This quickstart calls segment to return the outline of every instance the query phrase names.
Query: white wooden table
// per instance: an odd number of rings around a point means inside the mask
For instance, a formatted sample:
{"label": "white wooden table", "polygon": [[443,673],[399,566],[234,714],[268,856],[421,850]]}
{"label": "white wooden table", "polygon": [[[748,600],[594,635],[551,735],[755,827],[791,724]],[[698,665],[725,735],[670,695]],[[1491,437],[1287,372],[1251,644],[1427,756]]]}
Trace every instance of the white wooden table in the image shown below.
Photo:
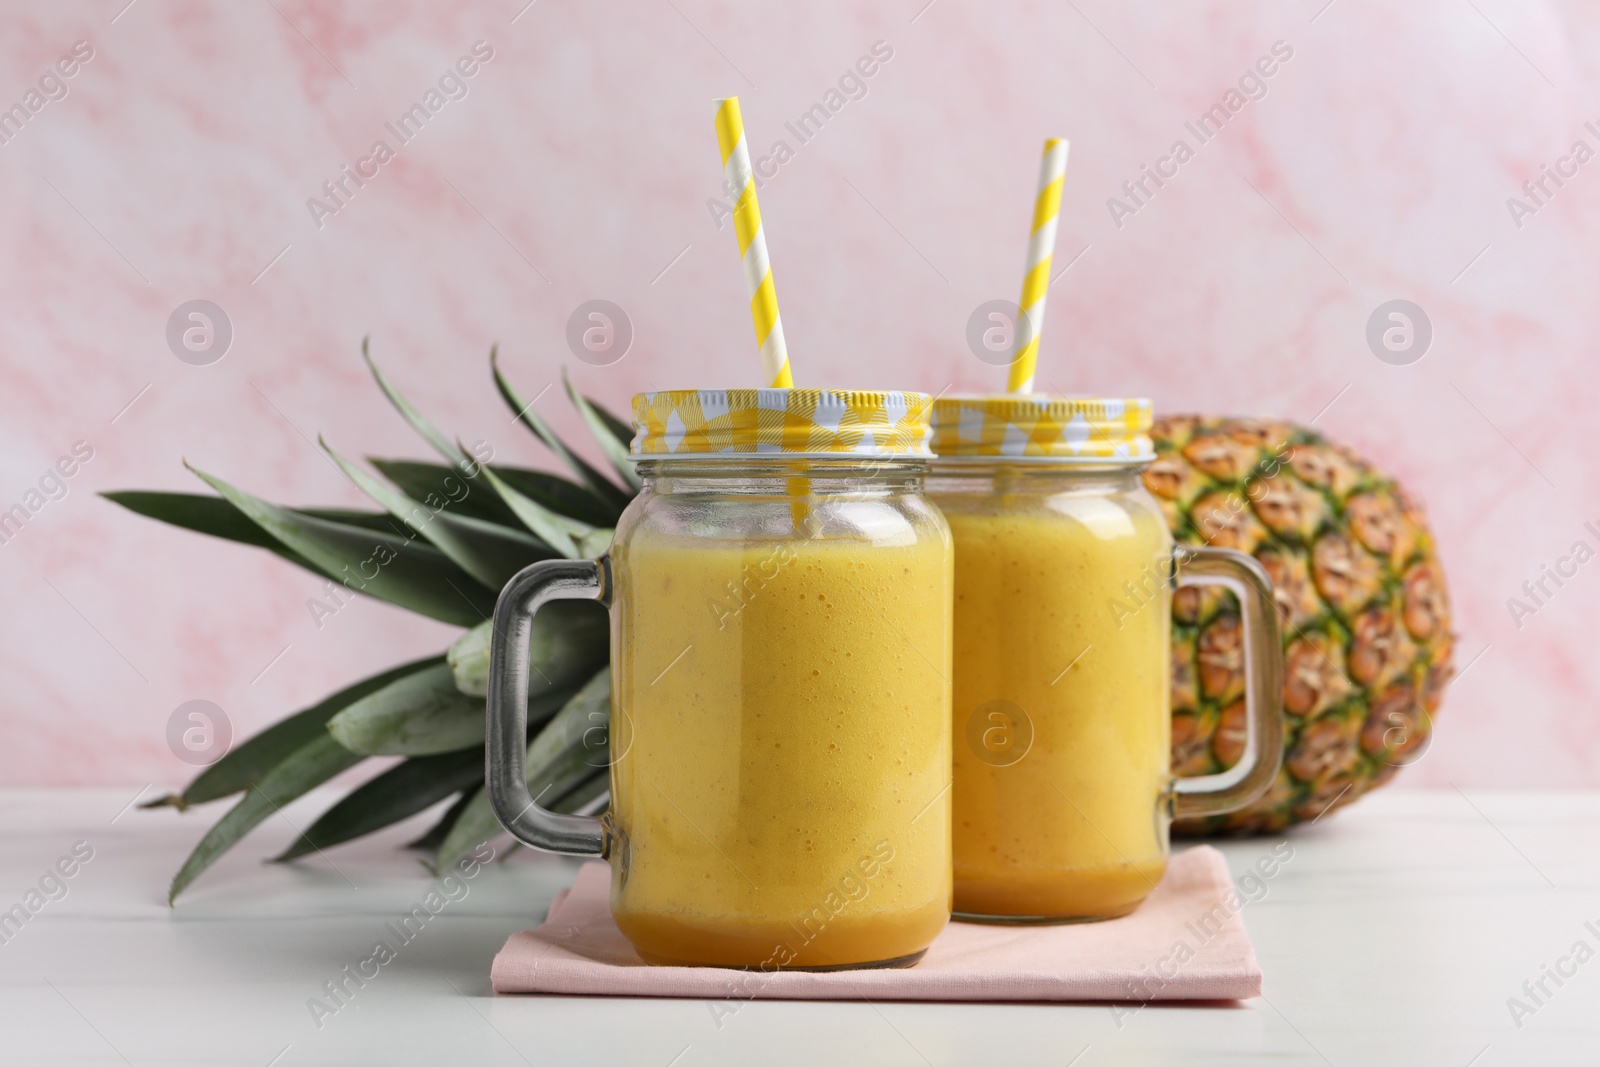
{"label": "white wooden table", "polygon": [[[521,852],[481,873],[335,1013],[315,1020],[307,1002],[371,949],[433,886],[426,873],[385,834],[299,866],[260,866],[315,810],[319,801],[302,802],[237,848],[170,910],[163,901],[167,880],[220,806],[185,814],[131,810],[129,790],[0,790],[0,911],[12,908],[64,857],[74,873],[21,929],[0,929],[0,1062],[55,1064],[504,1064],[696,1065],[705,1064],[1109,1064],[1242,1063],[1489,1065],[1600,1064],[1600,958],[1570,956],[1579,940],[1600,953],[1600,794],[1384,791],[1289,838],[1295,853],[1243,914],[1266,974],[1264,999],[1226,1006],[970,1005],[751,1002],[731,1014],[703,1001],[493,997],[488,963],[509,932],[533,924],[574,869],[570,862]],[[1282,839],[1223,843],[1236,877]],[[1534,1010],[1514,1020],[1507,1001],[1514,996]],[[72,847],[81,840],[94,856],[73,866]],[[1575,973],[1555,984],[1545,966]]]}

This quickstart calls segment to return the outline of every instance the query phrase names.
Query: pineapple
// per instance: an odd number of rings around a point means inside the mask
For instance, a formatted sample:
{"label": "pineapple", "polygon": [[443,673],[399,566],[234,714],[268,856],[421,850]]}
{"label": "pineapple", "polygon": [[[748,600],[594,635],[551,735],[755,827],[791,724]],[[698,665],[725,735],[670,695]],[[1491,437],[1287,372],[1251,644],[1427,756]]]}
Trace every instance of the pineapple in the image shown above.
{"label": "pineapple", "polygon": [[[378,476],[322,445],[330,458],[380,509],[282,508],[209,474],[194,470],[218,495],[131,491],[104,495],[138,513],[195,531],[267,549],[329,581],[341,596],[359,592],[464,628],[462,636],[438,656],[399,666],[346,688],[239,744],[197,776],[183,791],[141,806],[184,809],[231,796],[239,800],[203,837],[170,884],[169,901],[274,811],[371,756],[406,756],[335,802],[276,859],[284,862],[357,838],[450,800],[431,828],[413,843],[442,871],[499,829],[484,792],[484,696],[487,686],[490,619],[499,590],[520,568],[547,558],[599,557],[607,550],[614,524],[640,484],[627,455],[631,431],[627,425],[566,383],[566,390],[613,470],[602,472],[571,451],[502,374],[490,352],[494,381],[513,414],[571,469],[573,478],[492,463],[439,432],[366,360],[378,384],[399,412],[442,457],[443,463],[372,459]],[[528,770],[530,789],[555,811],[588,811],[604,805],[608,789],[607,737],[600,725],[610,717],[608,624],[605,609],[593,602],[550,604],[533,623]]]}
{"label": "pineapple", "polygon": [[[1421,509],[1388,477],[1313,431],[1277,422],[1183,416],[1159,420],[1151,430],[1158,456],[1143,475],[1179,542],[1235,548],[1253,554],[1272,578],[1284,641],[1284,766],[1270,791],[1241,812],[1177,822],[1178,833],[1271,831],[1316,818],[1383,784],[1424,751],[1451,668],[1453,638],[1442,572]],[[1219,772],[1237,763],[1245,744],[1243,641],[1237,603],[1225,589],[1188,588],[1177,591],[1173,606],[1172,736],[1174,772],[1186,776]]]}

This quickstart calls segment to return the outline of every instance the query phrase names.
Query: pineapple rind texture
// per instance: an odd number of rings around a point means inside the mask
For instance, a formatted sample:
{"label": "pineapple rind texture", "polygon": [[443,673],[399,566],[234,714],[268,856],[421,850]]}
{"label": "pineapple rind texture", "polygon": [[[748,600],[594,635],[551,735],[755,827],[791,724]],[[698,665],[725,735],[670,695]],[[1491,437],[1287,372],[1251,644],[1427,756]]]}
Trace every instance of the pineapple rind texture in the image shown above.
{"label": "pineapple rind texture", "polygon": [[[1255,555],[1273,579],[1284,646],[1284,764],[1272,789],[1249,807],[1226,815],[1177,821],[1173,830],[1188,834],[1269,832],[1321,817],[1383,784],[1425,751],[1442,694],[1452,675],[1453,636],[1442,570],[1421,508],[1391,479],[1358,456],[1307,428],[1269,421],[1177,415],[1158,420],[1151,431],[1158,457],[1143,474],[1146,487],[1156,496],[1178,542],[1232,547]],[[1173,764],[1182,777],[1219,772],[1235,764],[1243,750],[1243,662],[1238,604],[1226,590],[1192,587],[1175,593],[1173,611]]]}

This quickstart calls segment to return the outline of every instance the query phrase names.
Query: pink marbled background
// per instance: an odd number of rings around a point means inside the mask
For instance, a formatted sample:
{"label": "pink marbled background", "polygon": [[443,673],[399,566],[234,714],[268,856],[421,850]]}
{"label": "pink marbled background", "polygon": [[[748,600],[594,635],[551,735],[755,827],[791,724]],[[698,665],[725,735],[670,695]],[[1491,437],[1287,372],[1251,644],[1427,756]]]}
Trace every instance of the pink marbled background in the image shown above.
{"label": "pink marbled background", "polygon": [[[1505,600],[1600,518],[1600,469],[1589,448],[1596,404],[1600,163],[1586,167],[1519,229],[1505,201],[1600,119],[1600,15],[1583,3],[1417,2],[997,5],[955,0],[819,5],[491,0],[467,3],[154,0],[30,3],[0,5],[0,104],[10,105],[80,38],[96,55],[0,154],[0,509],[16,502],[74,440],[90,442],[95,458],[0,553],[0,783],[176,783],[189,775],[163,741],[168,714],[185,699],[218,701],[242,735],[350,679],[443,646],[454,631],[363,599],[316,628],[305,604],[317,581],[264,553],[176,531],[121,511],[93,494],[114,487],[198,489],[182,458],[274,500],[358,504],[361,498],[307,443],[320,430],[348,453],[426,455],[372,386],[358,359],[360,338],[439,423],[524,463],[549,463],[493,396],[485,355],[499,340],[512,376],[535,393],[571,362],[581,386],[617,403],[644,385],[753,385],[756,365],[731,229],[718,230],[705,205],[720,181],[711,126],[712,98],[738,92],[754,145],[769,144],[880,39],[894,56],[762,192],[790,348],[803,383],[982,390],[1004,379],[965,350],[963,326],[978,302],[1016,295],[1040,138],[1072,138],[1057,264],[1083,254],[1053,289],[1041,379],[1059,390],[1152,394],[1158,406],[1312,419],[1400,474],[1430,507],[1452,583],[1466,674],[1448,696],[1437,743],[1403,782],[1600,786],[1599,564],[1589,566],[1519,630]],[[305,203],[480,38],[495,57],[398,157],[319,230]],[[1278,39],[1295,52],[1255,101],[1120,230],[1105,204]],[[628,358],[606,369],[574,363],[562,340],[569,311],[593,296],[624,305],[638,333]],[[193,296],[217,301],[235,324],[232,351],[208,368],[179,363],[163,341],[168,313]],[[1381,364],[1363,342],[1368,313],[1394,296],[1416,300],[1433,318],[1433,349],[1411,367]],[[555,389],[540,405],[559,426],[583,436]]]}

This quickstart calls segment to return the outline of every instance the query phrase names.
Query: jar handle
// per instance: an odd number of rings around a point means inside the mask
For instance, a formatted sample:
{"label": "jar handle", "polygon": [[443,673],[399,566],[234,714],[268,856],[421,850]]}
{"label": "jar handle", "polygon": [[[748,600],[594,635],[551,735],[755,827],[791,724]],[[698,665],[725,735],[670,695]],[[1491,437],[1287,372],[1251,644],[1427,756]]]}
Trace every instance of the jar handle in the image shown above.
{"label": "jar handle", "polygon": [[1245,807],[1265,793],[1276,780],[1283,758],[1282,687],[1282,648],[1271,579],[1253,556],[1236,550],[1212,546],[1174,546],[1174,567],[1178,586],[1219,586],[1231,590],[1240,604],[1245,658],[1247,741],[1238,765],[1219,773],[1174,780],[1176,818],[1215,815]]}
{"label": "jar handle", "polygon": [[605,857],[609,849],[602,818],[554,813],[539,806],[531,795],[526,780],[527,713],[530,667],[530,636],[534,613],[549,600],[594,599],[609,607],[612,586],[609,560],[561,560],[539,561],[517,573],[499,594],[493,620],[487,698],[486,781],[491,807],[499,823],[520,842],[543,851],[575,856]]}

